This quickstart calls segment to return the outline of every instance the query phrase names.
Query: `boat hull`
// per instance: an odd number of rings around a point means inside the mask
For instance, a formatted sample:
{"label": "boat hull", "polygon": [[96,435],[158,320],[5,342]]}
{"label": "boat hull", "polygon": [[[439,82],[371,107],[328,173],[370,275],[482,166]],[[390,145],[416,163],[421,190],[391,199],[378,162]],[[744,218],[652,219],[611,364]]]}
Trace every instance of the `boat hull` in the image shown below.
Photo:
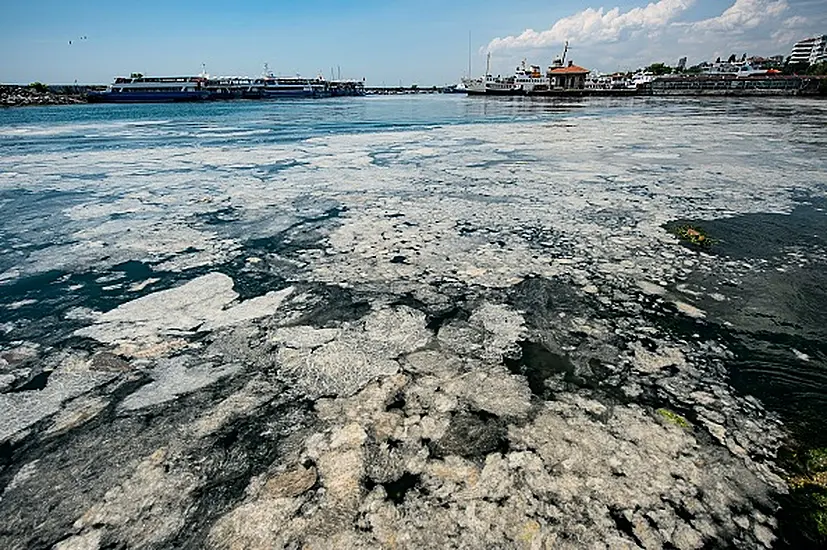
{"label": "boat hull", "polygon": [[87,98],[89,102],[96,103],[158,103],[181,102],[189,102],[202,101],[210,99],[210,93],[206,91],[167,91],[159,92],[125,91],[118,92],[107,91],[103,92],[89,92]]}
{"label": "boat hull", "polygon": [[328,97],[332,94],[324,90],[271,90],[265,89],[261,91],[260,97],[263,99],[297,98],[311,98]]}

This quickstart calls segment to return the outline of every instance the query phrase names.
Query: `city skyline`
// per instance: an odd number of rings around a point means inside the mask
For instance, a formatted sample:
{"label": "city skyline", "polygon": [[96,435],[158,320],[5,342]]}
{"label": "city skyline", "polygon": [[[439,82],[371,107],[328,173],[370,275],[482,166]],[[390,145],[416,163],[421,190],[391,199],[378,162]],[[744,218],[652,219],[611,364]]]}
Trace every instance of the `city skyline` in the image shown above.
{"label": "city skyline", "polygon": [[486,52],[492,52],[492,72],[506,74],[523,58],[544,66],[560,53],[565,40],[571,40],[570,59],[594,71],[630,70],[656,62],[673,64],[686,55],[690,65],[732,54],[789,55],[792,44],[806,37],[827,32],[827,1],[819,0],[682,0],[590,2],[588,6],[570,0],[551,6],[535,0],[515,0],[507,5],[490,1],[458,0],[447,5],[431,0],[401,2],[312,0],[300,5],[255,1],[232,7],[216,1],[166,3],[154,0],[128,6],[89,0],[68,4],[47,0],[37,6],[18,3],[7,8],[7,14],[0,26],[0,47],[11,54],[0,59],[0,82],[25,83],[37,80],[53,83],[107,83],[115,76],[138,72],[157,75],[199,73],[203,68],[215,75],[258,75],[266,62],[277,73],[365,78],[372,85],[436,85],[454,83],[467,73],[470,55],[474,75],[483,72]]}

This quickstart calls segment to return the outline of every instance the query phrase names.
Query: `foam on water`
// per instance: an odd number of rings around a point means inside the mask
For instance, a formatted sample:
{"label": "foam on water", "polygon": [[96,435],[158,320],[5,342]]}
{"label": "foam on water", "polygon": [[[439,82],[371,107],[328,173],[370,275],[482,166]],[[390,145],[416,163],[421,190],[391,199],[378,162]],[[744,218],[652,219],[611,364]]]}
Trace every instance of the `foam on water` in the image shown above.
{"label": "foam on water", "polygon": [[[482,510],[475,535],[501,547],[524,536],[515,526],[532,517],[530,540],[552,543],[558,537],[618,547],[635,541],[690,548],[737,533],[748,547],[773,538],[770,493],[784,489],[772,462],[784,434],[772,412],[731,386],[764,396],[755,383],[799,390],[797,408],[823,412],[823,304],[818,306],[826,248],[821,233],[827,165],[821,152],[827,140],[827,107],[795,98],[761,105],[745,100],[529,102],[417,97],[336,101],[75,109],[55,126],[71,132],[0,138],[0,288],[3,401],[16,410],[1,437],[11,445],[40,437],[37,426],[51,416],[55,434],[75,426],[81,435],[54,451],[87,456],[86,433],[111,440],[107,427],[151,415],[127,455],[138,464],[127,474],[95,476],[96,490],[111,501],[65,514],[76,538],[102,530],[125,545],[176,544],[192,530],[217,547],[239,540],[307,541],[342,547],[376,546],[386,533],[403,533],[422,547],[445,547],[471,509]],[[678,219],[705,224],[720,244],[704,250],[681,245],[668,230]],[[137,487],[154,507],[114,516],[120,497]],[[216,480],[220,504],[194,503],[205,479]],[[36,115],[6,114],[17,127],[48,128]],[[14,499],[40,494],[17,465],[21,475]],[[36,524],[43,505],[14,505]],[[242,404],[239,423],[223,428],[233,402]],[[293,409],[273,415],[273,395],[283,395]],[[264,527],[244,520],[252,513],[280,520]],[[189,472],[190,458],[200,456],[207,474]],[[199,429],[178,429],[207,410]],[[17,458],[41,452],[21,444]],[[70,536],[56,527],[48,543]],[[103,124],[88,136],[96,112]],[[296,410],[311,402],[313,416]]]}

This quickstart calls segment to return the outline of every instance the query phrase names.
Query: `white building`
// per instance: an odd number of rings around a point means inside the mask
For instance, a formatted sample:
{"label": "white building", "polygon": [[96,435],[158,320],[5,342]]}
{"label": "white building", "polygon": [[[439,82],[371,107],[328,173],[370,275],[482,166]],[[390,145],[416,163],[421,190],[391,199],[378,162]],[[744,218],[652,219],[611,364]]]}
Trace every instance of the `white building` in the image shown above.
{"label": "white building", "polygon": [[800,41],[793,46],[790,58],[790,63],[805,63],[814,64],[827,61],[827,35],[823,35],[810,38]]}

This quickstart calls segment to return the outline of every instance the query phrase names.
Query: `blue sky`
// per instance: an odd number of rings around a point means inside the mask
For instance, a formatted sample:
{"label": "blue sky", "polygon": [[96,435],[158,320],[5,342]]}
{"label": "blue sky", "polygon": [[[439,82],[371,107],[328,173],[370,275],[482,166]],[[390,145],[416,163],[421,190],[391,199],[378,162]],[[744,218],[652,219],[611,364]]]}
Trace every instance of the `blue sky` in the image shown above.
{"label": "blue sky", "polygon": [[567,38],[572,41],[571,55],[578,64],[602,71],[633,68],[656,61],[674,62],[680,55],[689,55],[690,63],[734,52],[767,55],[788,52],[793,40],[827,31],[827,0],[668,0],[632,1],[508,0],[419,0],[415,1],[339,0],[272,1],[183,0],[42,0],[6,3],[0,25],[0,82],[106,83],[115,76],[135,71],[158,75],[199,73],[203,62],[211,74],[259,75],[265,62],[277,73],[313,75],[341,67],[343,77],[366,78],[369,84],[441,84],[455,82],[467,72],[470,31],[474,72],[482,72],[485,51],[491,51],[494,72],[506,73],[525,56],[533,63],[548,64]]}

